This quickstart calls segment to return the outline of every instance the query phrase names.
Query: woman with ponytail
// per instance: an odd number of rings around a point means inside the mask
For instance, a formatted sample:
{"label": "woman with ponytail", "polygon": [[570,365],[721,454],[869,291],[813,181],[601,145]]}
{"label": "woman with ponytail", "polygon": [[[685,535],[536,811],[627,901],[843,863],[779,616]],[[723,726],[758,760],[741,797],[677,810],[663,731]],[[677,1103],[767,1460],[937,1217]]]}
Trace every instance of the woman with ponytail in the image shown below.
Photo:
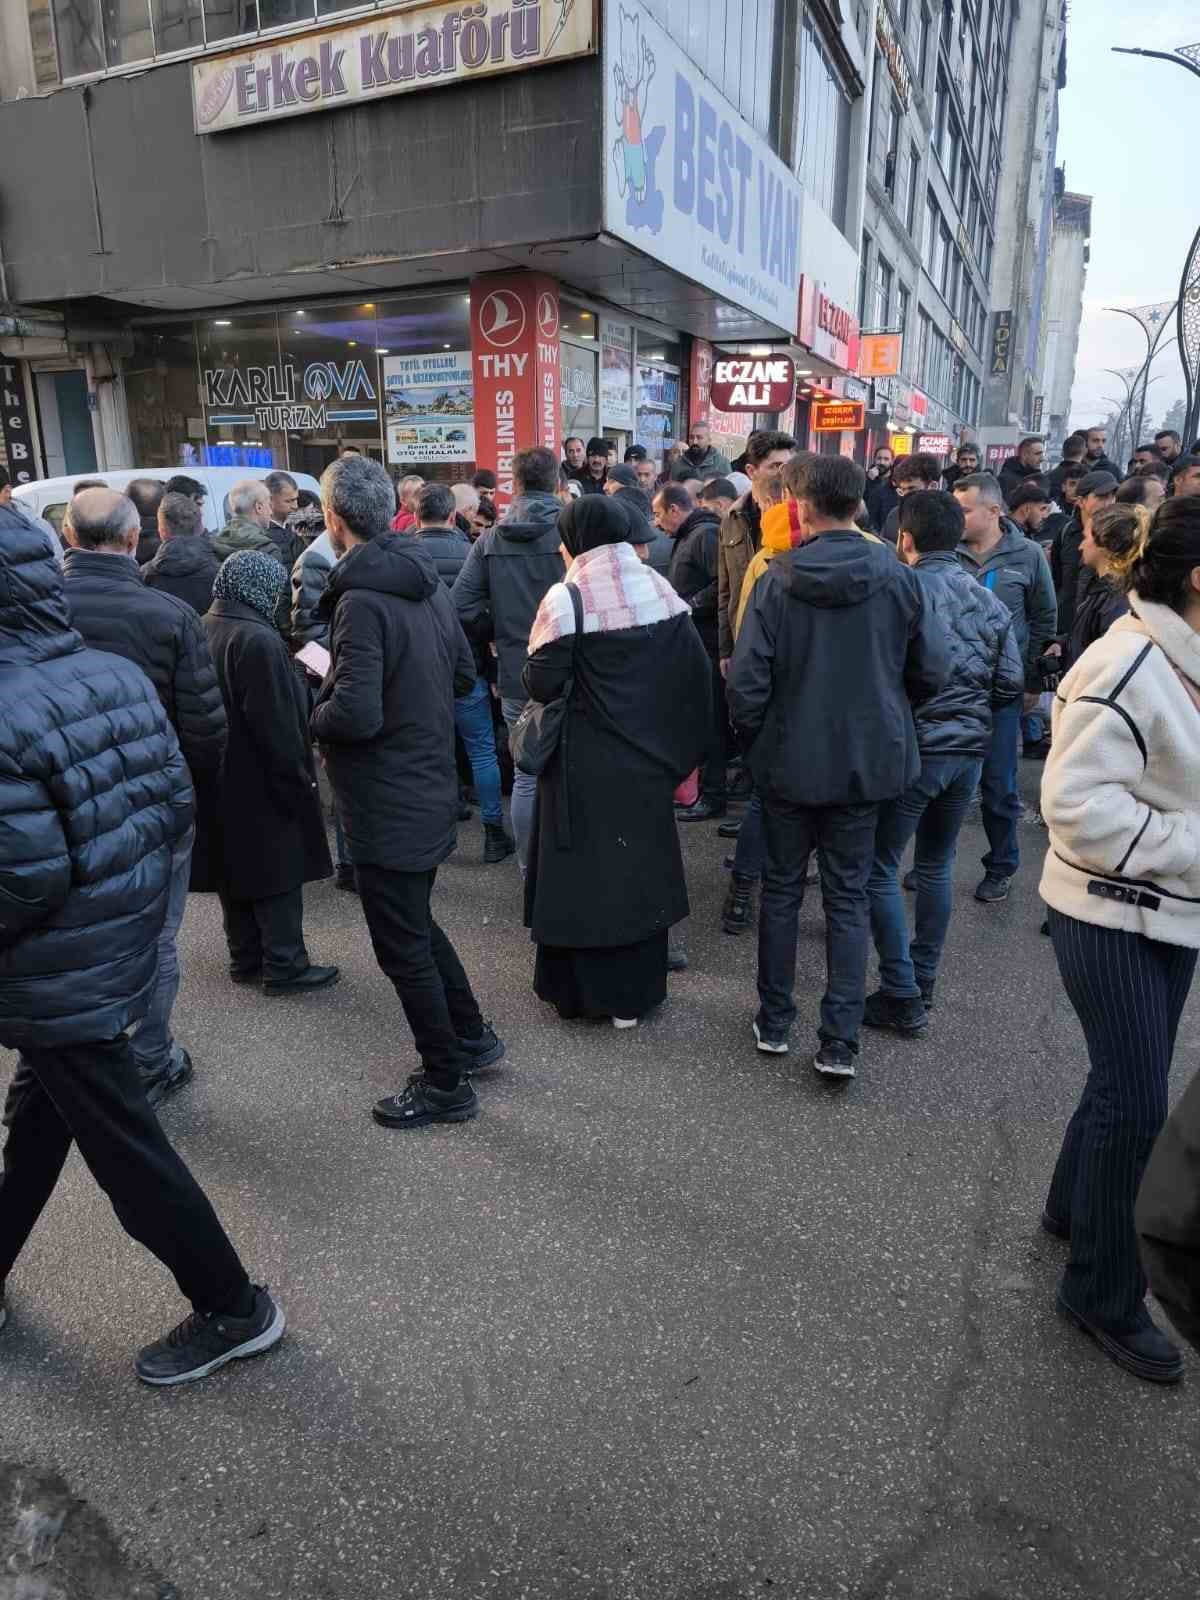
{"label": "woman with ponytail", "polygon": [[1063,672],[1079,659],[1085,649],[1106,633],[1113,623],[1130,610],[1125,588],[1129,567],[1147,538],[1151,515],[1143,505],[1122,504],[1096,511],[1084,530],[1080,548],[1081,563],[1091,573],[1091,582],[1081,591],[1069,637],[1065,642]]}
{"label": "woman with ponytail", "polygon": [[1200,929],[1200,496],[1163,502],[1147,529],[1125,544],[1130,529],[1101,523],[1094,561],[1104,583],[1123,580],[1130,609],[1084,649],[1058,689],[1041,805],[1050,836],[1041,888],[1063,984],[1083,1030],[1091,1066],[1081,1099],[1067,1129],[1042,1216],[1043,1228],[1071,1245],[1058,1296],[1059,1310],[1083,1329],[1122,1367],[1145,1380],[1174,1383],[1182,1374],[1181,1352],[1150,1318],[1134,1223],[1134,1202],[1148,1156],[1166,1116],[1167,1082],[1179,1021],[1195,970]]}

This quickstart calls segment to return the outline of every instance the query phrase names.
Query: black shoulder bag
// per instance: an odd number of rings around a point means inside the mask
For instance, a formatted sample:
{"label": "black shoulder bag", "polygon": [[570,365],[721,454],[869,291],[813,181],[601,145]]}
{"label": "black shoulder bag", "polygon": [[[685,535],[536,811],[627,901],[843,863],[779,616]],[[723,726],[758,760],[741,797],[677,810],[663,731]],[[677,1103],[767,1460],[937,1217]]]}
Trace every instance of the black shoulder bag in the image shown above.
{"label": "black shoulder bag", "polygon": [[546,703],[528,699],[510,734],[509,747],[515,766],[528,775],[539,776],[543,774],[563,739],[568,709],[574,687],[574,675],[580,641],[584,627],[583,610],[578,588],[567,582],[566,587],[571,598],[575,620],[575,631],[572,650],[572,671],[558,697]]}

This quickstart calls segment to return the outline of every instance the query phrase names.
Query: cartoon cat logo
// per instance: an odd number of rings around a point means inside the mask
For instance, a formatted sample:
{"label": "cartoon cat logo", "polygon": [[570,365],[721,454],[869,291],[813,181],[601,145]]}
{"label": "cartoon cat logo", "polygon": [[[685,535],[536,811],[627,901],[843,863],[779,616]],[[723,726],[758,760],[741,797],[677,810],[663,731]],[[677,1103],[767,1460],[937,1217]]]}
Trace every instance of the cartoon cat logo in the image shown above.
{"label": "cartoon cat logo", "polygon": [[645,123],[649,102],[649,89],[656,70],[656,58],[642,30],[642,17],[618,6],[619,28],[613,79],[615,94],[614,118],[620,131],[612,149],[619,196],[626,201],[626,219],[630,227],[661,231],[664,199],[655,182],[655,161],[665,135],[665,127],[657,126],[647,135]]}

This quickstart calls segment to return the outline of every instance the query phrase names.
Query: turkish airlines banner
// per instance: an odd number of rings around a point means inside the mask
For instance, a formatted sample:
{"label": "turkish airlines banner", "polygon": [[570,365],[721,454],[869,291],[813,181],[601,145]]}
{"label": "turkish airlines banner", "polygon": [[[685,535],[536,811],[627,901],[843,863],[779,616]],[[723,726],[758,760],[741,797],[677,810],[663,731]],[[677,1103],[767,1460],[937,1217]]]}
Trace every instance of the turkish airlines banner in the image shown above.
{"label": "turkish airlines banner", "polygon": [[513,461],[519,451],[538,445],[560,454],[559,294],[557,282],[538,273],[494,274],[474,279],[471,286],[471,353],[474,389],[475,465],[492,469],[497,476],[496,506],[501,510],[514,498]]}

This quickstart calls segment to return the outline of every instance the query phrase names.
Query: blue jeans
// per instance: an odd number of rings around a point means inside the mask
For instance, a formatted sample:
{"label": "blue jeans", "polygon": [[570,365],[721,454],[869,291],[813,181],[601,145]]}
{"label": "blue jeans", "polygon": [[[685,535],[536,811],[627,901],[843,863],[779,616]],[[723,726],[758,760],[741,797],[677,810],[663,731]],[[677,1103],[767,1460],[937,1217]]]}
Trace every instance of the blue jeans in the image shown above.
{"label": "blue jeans", "polygon": [[498,825],[503,823],[500,772],[496,749],[488,685],[482,677],[477,677],[473,688],[454,702],[455,726],[469,757],[482,819],[486,823]]}
{"label": "blue jeans", "polygon": [[1047,737],[1046,717],[1040,709],[1033,712],[1023,714],[1021,720],[1022,743],[1026,745],[1038,745]]}
{"label": "blue jeans", "polygon": [[180,981],[176,939],[186,908],[194,830],[190,827],[187,833],[178,843],[173,853],[166,916],[159,938],[157,975],[146,1016],[129,1030],[134,1061],[142,1077],[156,1077],[167,1071],[172,1062],[174,1043],[171,1027],[171,1016]]}
{"label": "blue jeans", "polygon": [[758,953],[759,1026],[765,1030],[786,1032],[795,1018],[794,992],[799,911],[803,902],[809,856],[817,848],[826,927],[827,987],[821,1002],[819,1036],[822,1041],[840,1040],[856,1050],[864,1006],[869,937],[867,884],[872,865],[878,805],[868,804],[820,808],[799,807],[771,795],[762,797],[766,847],[760,909]]}
{"label": "blue jeans", "polygon": [[762,800],[756,788],[752,793],[743,816],[735,847],[733,872],[739,876],[756,880],[761,876],[765,848]]}
{"label": "blue jeans", "polygon": [[983,763],[981,778],[983,823],[990,847],[981,861],[986,873],[1005,878],[1012,877],[1019,867],[1018,825],[1022,810],[1017,781],[1022,703],[1019,697],[1015,701],[994,711],[991,741]]}
{"label": "blue jeans", "polygon": [[[518,861],[522,874],[526,871],[537,793],[537,777],[515,768],[511,798],[511,817]],[[503,697],[501,703],[502,714],[511,733],[526,703],[523,699]]]}
{"label": "blue jeans", "polygon": [[[959,834],[979,781],[983,758],[971,755],[925,756],[919,777],[902,796],[880,806],[873,868],[868,886],[872,932],[879,960],[882,992],[897,998],[914,998],[933,988],[952,911],[952,874]],[[904,897],[899,880],[899,866],[908,843],[914,835],[917,888],[914,937],[910,945]]]}

